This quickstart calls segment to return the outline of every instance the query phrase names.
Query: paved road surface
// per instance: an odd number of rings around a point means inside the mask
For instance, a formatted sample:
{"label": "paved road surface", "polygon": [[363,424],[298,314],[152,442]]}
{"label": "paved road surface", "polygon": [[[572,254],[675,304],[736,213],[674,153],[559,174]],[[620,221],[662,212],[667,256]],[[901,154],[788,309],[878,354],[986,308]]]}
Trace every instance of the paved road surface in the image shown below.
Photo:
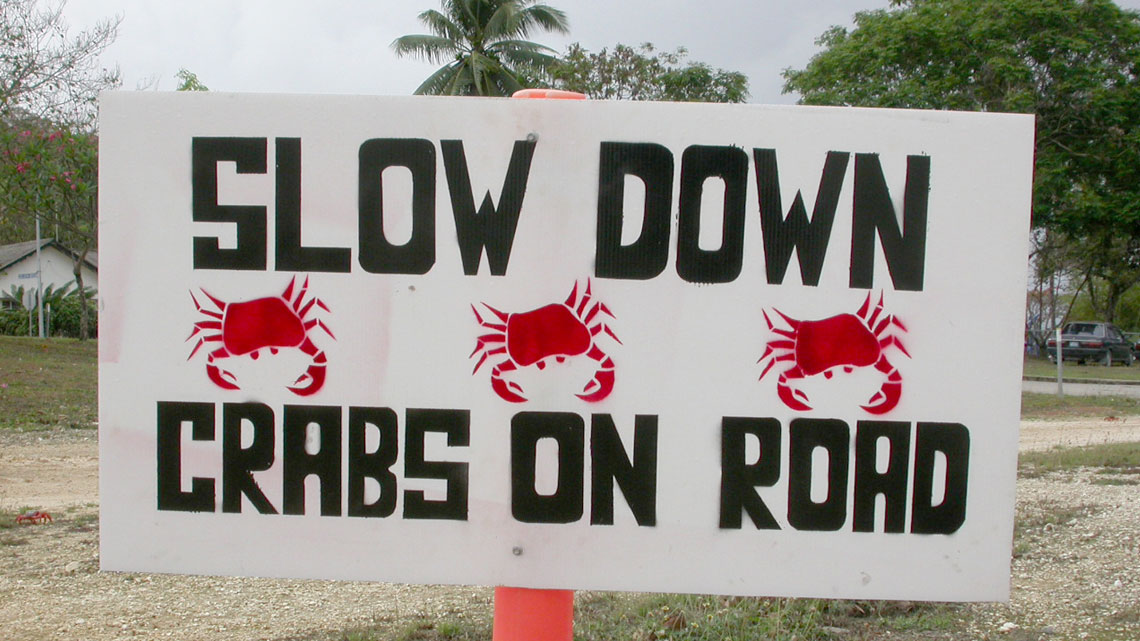
{"label": "paved road surface", "polygon": [[[1066,382],[1063,386],[1064,394],[1085,396],[1108,395],[1140,398],[1140,385],[1070,383]],[[1049,382],[1023,380],[1023,390],[1029,392],[1053,394],[1057,393],[1057,385],[1055,381]]]}

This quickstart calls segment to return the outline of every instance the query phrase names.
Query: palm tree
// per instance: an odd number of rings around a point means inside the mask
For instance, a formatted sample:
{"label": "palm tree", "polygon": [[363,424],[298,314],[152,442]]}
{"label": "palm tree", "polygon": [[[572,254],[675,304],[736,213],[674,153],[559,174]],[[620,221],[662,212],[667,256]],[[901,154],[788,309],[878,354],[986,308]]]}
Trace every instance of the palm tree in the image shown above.
{"label": "palm tree", "polygon": [[412,55],[434,63],[447,62],[415,90],[415,94],[505,96],[523,88],[520,77],[523,73],[541,72],[556,61],[553,49],[524,39],[535,29],[560,33],[568,33],[568,23],[564,12],[533,0],[441,0],[442,11],[428,10],[417,16],[432,34],[408,35],[396,39],[391,46],[399,56]]}

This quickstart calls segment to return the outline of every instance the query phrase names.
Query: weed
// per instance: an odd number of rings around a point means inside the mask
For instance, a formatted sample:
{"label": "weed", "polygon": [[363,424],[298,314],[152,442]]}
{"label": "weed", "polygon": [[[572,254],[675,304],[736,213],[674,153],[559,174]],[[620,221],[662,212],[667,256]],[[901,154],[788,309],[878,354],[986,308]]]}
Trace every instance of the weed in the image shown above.
{"label": "weed", "polygon": [[1062,420],[1080,418],[1132,415],[1140,414],[1140,399],[1136,398],[1115,396],[1077,396],[1069,395],[1059,398],[1053,394],[1029,393],[1022,393],[1021,418],[1027,419]]}
{"label": "weed", "polygon": [[90,513],[90,512],[75,515],[67,519],[66,523],[68,531],[73,532],[92,532],[97,530],[98,524],[98,513]]}
{"label": "weed", "polygon": [[1082,467],[1090,467],[1114,469],[1129,473],[1135,469],[1140,468],[1140,443],[1108,443],[1082,447],[1057,447],[1049,450],[1023,453],[1018,457],[1022,475],[1028,477],[1038,476],[1044,473],[1076,469]]}
{"label": "weed", "polygon": [[97,419],[97,346],[95,341],[78,341],[67,339],[53,339],[45,340],[16,337],[0,337],[0,429],[13,429],[31,431],[61,428],[77,428],[88,429],[94,426]]}
{"label": "weed", "polygon": [[[1140,381],[1140,369],[1132,367],[1124,367],[1120,366],[1106,367],[1098,364],[1084,365],[1077,365],[1071,362],[1065,362],[1063,368],[1063,376],[1065,381],[1094,380],[1107,380]],[[1023,374],[1027,376],[1034,376],[1056,378],[1057,369],[1056,364],[1045,359],[1027,358],[1023,364]]]}

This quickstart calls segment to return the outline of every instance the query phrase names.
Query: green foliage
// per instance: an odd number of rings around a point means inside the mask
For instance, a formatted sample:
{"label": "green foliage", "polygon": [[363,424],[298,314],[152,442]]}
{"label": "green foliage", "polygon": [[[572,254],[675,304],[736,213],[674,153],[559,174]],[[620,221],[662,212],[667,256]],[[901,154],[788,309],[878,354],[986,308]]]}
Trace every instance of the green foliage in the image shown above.
{"label": "green foliage", "polygon": [[419,19],[431,33],[405,36],[396,39],[391,45],[397,55],[418,57],[433,63],[446,63],[414,90],[416,94],[445,95],[508,96],[523,87],[520,75],[543,71],[556,61],[552,49],[523,39],[536,30],[567,33],[568,23],[564,12],[533,0],[441,0],[442,11],[428,10],[421,13]]}
{"label": "green foliage", "polygon": [[651,43],[645,43],[636,48],[618,43],[611,51],[604,48],[599,52],[591,53],[576,43],[569,47],[562,59],[549,70],[554,85],[561,89],[580,92],[597,99],[618,99],[733,103],[744,102],[749,96],[747,77],[742,73],[715,69],[704,63],[686,61],[688,51],[681,46],[673,51],[657,51]]}
{"label": "green foliage", "polygon": [[0,303],[5,303],[5,307],[8,307],[14,310],[21,310],[25,309],[25,301],[27,293],[24,286],[11,285],[9,292],[0,292]]}
{"label": "green foliage", "polygon": [[1140,89],[1134,71],[1140,63],[1140,18],[1107,0],[928,0],[906,3],[897,9],[857,12],[853,32],[834,26],[817,41],[825,48],[802,70],[785,70],[785,92],[800,92],[804,104],[825,104],[1036,113],[1038,120],[1037,171],[1034,208],[1036,222],[1074,231],[1122,225],[1140,233],[1140,126]]}
{"label": "green foliage", "polygon": [[[53,337],[81,338],[81,299],[77,294],[66,297],[51,305],[51,313],[50,332]],[[90,321],[89,328],[89,338],[98,336],[96,307],[92,299],[86,301]]]}
{"label": "green foliage", "polygon": [[180,70],[175,74],[175,78],[180,82],[175,91],[209,91],[208,87],[201,82],[196,74],[184,68],[180,68]]}
{"label": "green foliage", "polygon": [[1079,271],[1103,286],[1096,301],[1102,319],[1113,320],[1119,300],[1140,278],[1140,77],[1140,13],[1122,10],[1109,0],[906,0],[893,3],[893,9],[858,12],[853,31],[834,26],[817,40],[823,48],[802,70],[785,69],[785,92],[799,92],[804,104],[818,104],[1035,113],[1037,127],[1033,202],[1034,224],[1066,235]]}
{"label": "green foliage", "polygon": [[0,128],[0,204],[0,229],[19,229],[20,236],[10,242],[28,240],[34,233],[34,220],[38,216],[44,224],[60,228],[60,242],[73,249],[93,245],[96,227],[97,177],[97,139],[93,134],[73,131],[63,128]]}
{"label": "green foliage", "polygon": [[[0,241],[26,240],[32,235],[36,218],[58,231],[58,240],[76,253],[74,270],[82,298],[88,293],[81,280],[80,266],[88,251],[96,246],[97,232],[98,140],[93,133],[63,128],[47,127],[43,128],[0,128]],[[3,234],[20,234],[18,238],[4,238]]]}
{"label": "green foliage", "polygon": [[[74,283],[70,283],[58,289],[52,285],[45,287],[43,294],[45,314],[49,314],[48,335],[60,337],[82,338],[81,306],[86,302],[88,318],[93,320],[96,316],[96,307],[93,301],[95,294],[94,288],[85,287],[84,296],[80,297],[78,289],[73,289]],[[35,290],[26,293],[24,286],[13,286],[9,292],[4,292],[0,297],[0,301],[9,301],[12,305],[12,309],[0,311],[0,335],[15,336],[28,336],[29,315],[25,300],[29,302],[34,314],[37,307]],[[89,336],[96,336],[96,323],[91,322]],[[32,326],[39,325],[33,315]]]}
{"label": "green foliage", "polygon": [[0,336],[29,336],[29,316],[26,310],[21,309],[19,310],[0,310]]}

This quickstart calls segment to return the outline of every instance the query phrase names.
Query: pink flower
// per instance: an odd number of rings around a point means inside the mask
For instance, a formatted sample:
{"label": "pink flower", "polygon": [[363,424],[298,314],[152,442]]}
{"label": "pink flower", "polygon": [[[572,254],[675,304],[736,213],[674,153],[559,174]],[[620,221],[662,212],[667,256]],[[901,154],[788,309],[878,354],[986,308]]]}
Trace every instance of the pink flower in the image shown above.
{"label": "pink flower", "polygon": [[16,168],[17,173],[25,173],[29,166],[29,163],[20,162],[22,163],[17,163]]}

